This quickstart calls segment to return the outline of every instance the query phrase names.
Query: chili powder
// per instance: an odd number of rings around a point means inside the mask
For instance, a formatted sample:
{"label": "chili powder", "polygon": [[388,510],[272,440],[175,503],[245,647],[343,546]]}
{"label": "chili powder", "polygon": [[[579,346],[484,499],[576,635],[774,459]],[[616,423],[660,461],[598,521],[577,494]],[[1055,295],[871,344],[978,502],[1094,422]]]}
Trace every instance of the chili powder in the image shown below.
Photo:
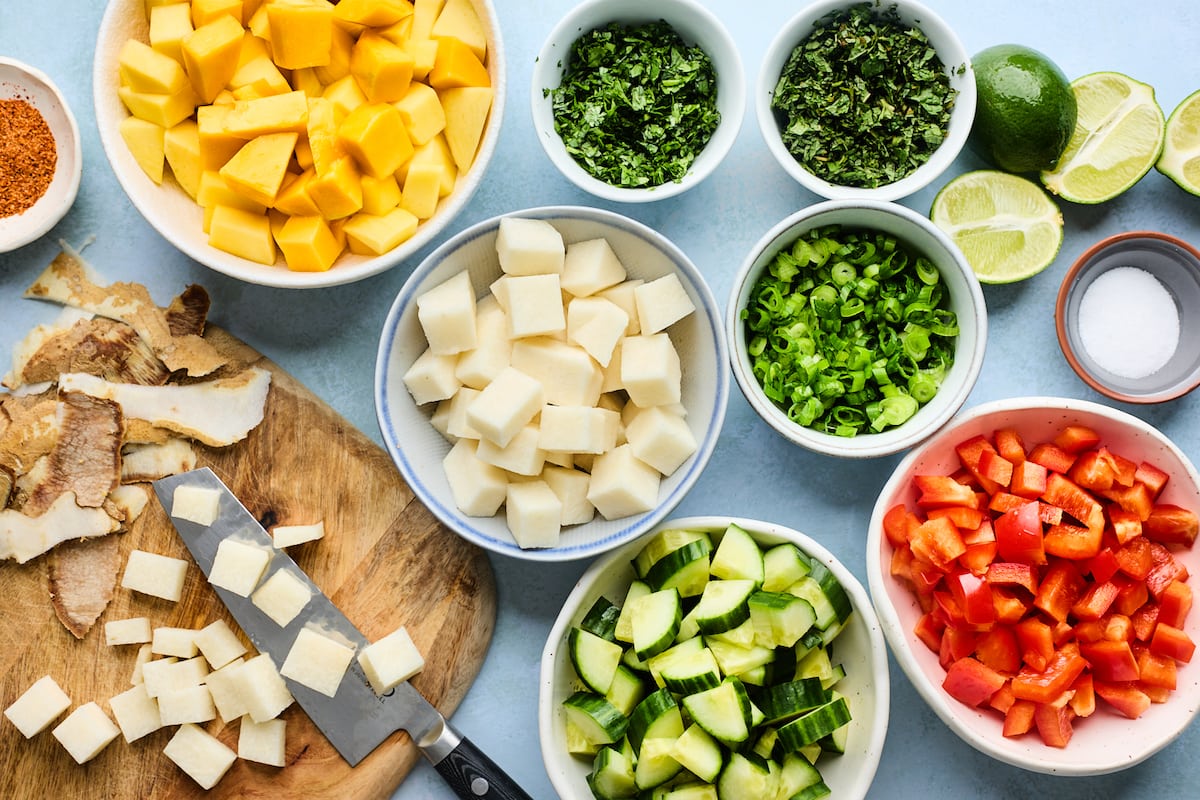
{"label": "chili powder", "polygon": [[24,99],[0,99],[0,218],[20,214],[32,207],[45,192],[53,179],[57,162],[56,142],[48,124],[38,109]]}

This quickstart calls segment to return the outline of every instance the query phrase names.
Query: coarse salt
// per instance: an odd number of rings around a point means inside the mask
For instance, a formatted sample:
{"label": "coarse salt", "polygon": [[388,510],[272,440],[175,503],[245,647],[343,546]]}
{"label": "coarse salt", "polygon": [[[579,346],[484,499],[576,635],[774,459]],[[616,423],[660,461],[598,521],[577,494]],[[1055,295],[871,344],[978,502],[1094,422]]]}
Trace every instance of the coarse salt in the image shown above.
{"label": "coarse salt", "polygon": [[1079,305],[1079,337],[1087,354],[1100,368],[1126,379],[1139,379],[1151,375],[1167,364],[1177,348],[1180,332],[1179,313],[1173,296],[1154,275],[1139,267],[1121,266],[1110,269],[1096,278],[1086,289]]}

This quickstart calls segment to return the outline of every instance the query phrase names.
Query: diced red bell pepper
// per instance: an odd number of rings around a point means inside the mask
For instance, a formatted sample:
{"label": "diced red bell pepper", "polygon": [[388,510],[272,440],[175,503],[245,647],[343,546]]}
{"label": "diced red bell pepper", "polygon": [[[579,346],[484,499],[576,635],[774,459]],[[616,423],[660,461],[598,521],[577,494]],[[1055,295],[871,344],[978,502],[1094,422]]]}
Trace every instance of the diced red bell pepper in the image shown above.
{"label": "diced red bell pepper", "polygon": [[984,519],[984,513],[980,509],[959,505],[954,506],[947,506],[929,509],[926,514],[927,518],[947,517],[962,531],[979,529]]}
{"label": "diced red bell pepper", "polygon": [[1153,499],[1158,497],[1170,477],[1167,473],[1151,463],[1142,461],[1137,467],[1134,477],[1135,482],[1145,485]]}
{"label": "diced red bell pepper", "polygon": [[1010,627],[999,625],[992,628],[980,636],[976,645],[975,656],[983,663],[997,672],[1007,675],[1014,675],[1021,668],[1021,657],[1016,635]]}
{"label": "diced red bell pepper", "polygon": [[928,596],[939,585],[944,574],[942,570],[914,554],[910,567],[910,579],[918,596]]}
{"label": "diced red bell pepper", "polygon": [[1169,698],[1172,690],[1140,681],[1135,684],[1138,689],[1148,696],[1152,704],[1158,704],[1165,703]]}
{"label": "diced red bell pepper", "polygon": [[1200,530],[1200,519],[1195,512],[1173,504],[1155,504],[1142,524],[1143,534],[1151,540],[1166,544],[1176,544],[1189,547],[1194,543]]}
{"label": "diced red bell pepper", "polygon": [[1141,520],[1138,515],[1117,505],[1110,505],[1106,511],[1115,536],[1119,544],[1125,544],[1142,534],[1143,529]]}
{"label": "diced red bell pepper", "polygon": [[984,579],[969,571],[959,571],[948,573],[945,581],[962,611],[964,621],[970,626],[986,626],[995,621],[995,614],[990,587]]}
{"label": "diced red bell pepper", "polygon": [[943,571],[947,571],[966,548],[958,529],[948,518],[930,518],[921,523],[912,533],[909,543],[915,556],[924,560]]}
{"label": "diced red bell pepper", "polygon": [[978,468],[983,477],[1001,487],[1008,487],[1012,479],[1014,466],[1013,462],[1006,459],[994,450],[984,449],[980,452]]}
{"label": "diced red bell pepper", "polygon": [[1039,565],[1046,563],[1043,539],[1043,531],[1036,501],[1029,501],[1018,508],[1004,513],[994,521],[993,526],[997,541],[999,557],[1006,561],[1017,562]]}
{"label": "diced red bell pepper", "polygon": [[1115,613],[1104,618],[1104,638],[1113,641],[1133,642],[1134,634],[1131,618],[1126,615]]}
{"label": "diced red bell pepper", "polygon": [[1052,747],[1065,748],[1073,735],[1072,721],[1074,717],[1074,712],[1067,703],[1068,698],[1064,698],[1061,703],[1041,703],[1036,705],[1034,716],[1035,725],[1044,744]]}
{"label": "diced red bell pepper", "polygon": [[1052,443],[1044,442],[1034,446],[1027,456],[1027,460],[1032,461],[1044,467],[1049,472],[1067,473],[1075,460],[1075,456],[1063,450]]}
{"label": "diced red bell pepper", "polygon": [[1053,443],[1068,453],[1077,454],[1096,447],[1100,444],[1101,438],[1097,431],[1087,426],[1072,424],[1064,427],[1053,439]]}
{"label": "diced red bell pepper", "polygon": [[1116,484],[1127,487],[1132,486],[1136,478],[1137,464],[1110,450],[1102,445],[1097,450],[1098,454],[1109,464],[1113,472],[1113,479]]}
{"label": "diced red bell pepper", "polygon": [[1037,594],[1034,599],[1034,606],[1042,610],[1053,619],[1059,622],[1065,622],[1072,607],[1085,590],[1086,581],[1073,561],[1058,559],[1051,563],[1040,581]]}
{"label": "diced red bell pepper", "polygon": [[1097,695],[1129,719],[1136,719],[1148,710],[1151,704],[1151,700],[1147,694],[1132,683],[1109,683],[1096,679],[1094,683],[1094,689]]}
{"label": "diced red bell pepper", "polygon": [[1032,700],[1037,703],[1051,703],[1061,696],[1087,667],[1087,662],[1080,654],[1078,646],[1073,643],[1066,643],[1055,651],[1045,668],[1039,672],[1027,667],[1022,669],[1012,680],[1012,688],[1015,698]]}
{"label": "diced red bell pepper", "polygon": [[1147,602],[1130,615],[1135,637],[1140,642],[1150,642],[1157,626],[1157,620],[1159,609],[1157,603]]}
{"label": "diced red bell pepper", "polygon": [[1075,640],[1081,644],[1099,641],[1104,638],[1105,626],[1103,622],[1097,619],[1080,621],[1075,624],[1072,631],[1072,635]]}
{"label": "diced red bell pepper", "polygon": [[981,469],[980,464],[982,454],[986,451],[995,453],[995,448],[984,435],[976,435],[961,442],[955,446],[955,450],[961,464],[987,494],[992,495],[1000,488],[998,484],[986,476]]}
{"label": "diced red bell pepper", "polygon": [[1092,491],[1101,491],[1110,489],[1114,485],[1115,474],[1110,462],[1102,457],[1098,451],[1090,450],[1080,454],[1076,459],[1067,476],[1080,487]]}
{"label": "diced red bell pepper", "polygon": [[1189,584],[1176,580],[1168,584],[1159,597],[1158,601],[1160,610],[1158,618],[1158,623],[1165,623],[1174,627],[1182,629],[1193,604],[1193,594]]}
{"label": "diced red bell pepper", "polygon": [[1052,630],[1049,624],[1036,617],[1027,617],[1014,625],[1014,630],[1021,653],[1022,660],[1033,672],[1040,672],[1048,666],[1054,655],[1055,648]]}
{"label": "diced red bell pepper", "polygon": [[1163,656],[1172,658],[1180,662],[1189,663],[1195,651],[1195,644],[1184,630],[1159,622],[1155,627],[1149,646],[1150,652]]}
{"label": "diced red bell pepper", "polygon": [[1173,580],[1187,580],[1188,572],[1186,566],[1175,558],[1167,548],[1156,542],[1150,542],[1149,548],[1152,564],[1149,572],[1146,576],[1146,585],[1151,595],[1156,599],[1160,598],[1165,589]]}
{"label": "diced red bell pepper", "polygon": [[1119,570],[1134,580],[1144,581],[1154,564],[1150,541],[1142,537],[1137,537],[1124,545],[1114,553],[1119,565]]}
{"label": "diced red bell pepper", "polygon": [[988,567],[995,559],[998,548],[997,543],[992,540],[967,545],[965,550],[958,560],[959,564],[974,574],[981,576],[985,573]]}
{"label": "diced red bell pepper", "polygon": [[1003,714],[1017,701],[1012,694],[1010,684],[1006,681],[988,700],[988,706],[993,709],[998,711]]}
{"label": "diced red bell pepper", "polygon": [[1018,590],[1009,589],[1005,586],[996,585],[992,586],[992,596],[996,622],[1008,625],[1014,625],[1022,619],[1029,612],[1030,602],[1018,595]]}
{"label": "diced red bell pepper", "polygon": [[1079,561],[1090,559],[1097,555],[1100,551],[1103,539],[1103,527],[1083,527],[1066,523],[1048,526],[1044,534],[1044,547],[1047,555]]}
{"label": "diced red bell pepper", "polygon": [[1119,572],[1120,566],[1113,550],[1109,547],[1102,547],[1100,551],[1087,561],[1087,571],[1091,576],[1093,581],[1100,582],[1110,581]]}
{"label": "diced red bell pepper", "polygon": [[942,634],[941,645],[939,652],[939,661],[943,668],[947,668],[954,662],[970,656],[975,650],[978,638],[977,633],[964,627],[947,625]]}
{"label": "diced red bell pepper", "polygon": [[894,547],[890,561],[890,574],[894,577],[911,583],[912,579],[912,569],[913,555],[911,549],[906,545]]}
{"label": "diced red bell pepper", "polygon": [[1009,428],[997,429],[993,434],[993,439],[996,450],[1002,457],[1015,465],[1026,460],[1026,452],[1024,443],[1021,436],[1015,429]]}
{"label": "diced red bell pepper", "polygon": [[1079,676],[1071,688],[1071,695],[1068,704],[1077,717],[1087,717],[1094,713],[1096,706],[1096,700],[1093,677],[1090,673],[1086,672]]}
{"label": "diced red bell pepper", "polygon": [[1100,641],[1080,643],[1080,653],[1089,663],[1091,672],[1096,680],[1110,682],[1137,681],[1140,676],[1137,660],[1128,642],[1102,639]]}
{"label": "diced red bell pepper", "polygon": [[920,520],[903,503],[892,506],[885,514],[882,521],[885,535],[889,543],[894,547],[907,546],[911,531],[920,524]]}
{"label": "diced red bell pepper", "polygon": [[1015,464],[1009,487],[1010,493],[1029,499],[1040,497],[1044,492],[1046,487],[1047,471],[1044,466],[1035,462],[1026,460]]}
{"label": "diced red bell pepper", "polygon": [[942,685],[949,695],[970,707],[977,707],[988,701],[1006,682],[1006,677],[971,656],[955,660],[949,667]]}
{"label": "diced red bell pepper", "polygon": [[1148,518],[1154,503],[1151,491],[1143,483],[1135,481],[1133,485],[1129,487],[1115,486],[1098,494],[1115,503],[1121,508],[1134,514],[1141,522]]}
{"label": "diced red bell pepper", "polygon": [[1064,513],[1090,528],[1095,527],[1104,528],[1103,509],[1099,502],[1090,494],[1062,474],[1051,472],[1047,478],[1047,487],[1041,498],[1046,502],[1062,509]]}
{"label": "diced red bell pepper", "polygon": [[985,578],[990,583],[994,585],[1011,585],[1023,587],[1033,595],[1037,592],[1037,574],[1033,566],[1027,563],[1000,561],[995,561],[989,565]]}
{"label": "diced red bell pepper", "polygon": [[920,492],[916,505],[924,509],[946,506],[954,506],[961,505],[971,507],[976,503],[976,497],[974,491],[970,487],[958,482],[949,476],[937,475],[916,475],[913,479],[915,485]]}
{"label": "diced red bell pepper", "polygon": [[942,634],[945,628],[945,624],[937,615],[927,612],[919,618],[914,628],[915,635],[934,653],[939,653],[941,649],[941,642]]}
{"label": "diced red bell pepper", "polygon": [[1092,582],[1083,594],[1071,607],[1071,612],[1077,620],[1099,620],[1107,613],[1117,597],[1119,590],[1118,586],[1109,580],[1104,582]]}
{"label": "diced red bell pepper", "polygon": [[1002,730],[1003,735],[1010,738],[1023,735],[1031,731],[1034,726],[1034,717],[1036,706],[1033,702],[1026,700],[1015,700],[1006,712]]}
{"label": "diced red bell pepper", "polygon": [[1118,573],[1112,580],[1119,586],[1117,599],[1114,603],[1113,609],[1118,613],[1130,617],[1148,601],[1149,593],[1144,582],[1132,579]]}
{"label": "diced red bell pepper", "polygon": [[1142,684],[1173,690],[1177,687],[1177,664],[1175,659],[1157,654],[1147,649],[1143,649],[1138,655],[1138,665],[1139,679]]}

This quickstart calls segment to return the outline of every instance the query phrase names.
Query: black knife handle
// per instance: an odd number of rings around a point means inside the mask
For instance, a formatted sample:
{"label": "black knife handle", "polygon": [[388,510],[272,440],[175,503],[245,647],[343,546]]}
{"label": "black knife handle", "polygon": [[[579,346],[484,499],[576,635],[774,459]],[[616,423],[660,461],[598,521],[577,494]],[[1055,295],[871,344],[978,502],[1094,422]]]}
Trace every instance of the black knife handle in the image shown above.
{"label": "black knife handle", "polygon": [[439,760],[433,766],[460,799],[467,800],[533,800],[510,777],[488,757],[466,738],[459,738],[454,747]]}

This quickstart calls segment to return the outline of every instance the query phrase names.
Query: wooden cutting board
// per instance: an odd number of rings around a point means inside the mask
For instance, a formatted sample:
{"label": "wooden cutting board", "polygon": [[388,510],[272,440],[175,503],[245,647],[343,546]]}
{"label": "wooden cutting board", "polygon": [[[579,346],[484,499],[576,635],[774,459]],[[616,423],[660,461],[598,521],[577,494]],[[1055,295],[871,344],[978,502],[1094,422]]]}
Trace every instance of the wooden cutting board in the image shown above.
{"label": "wooden cutting board", "polygon": [[[264,421],[241,443],[219,450],[197,446],[201,466],[211,466],[264,526],[325,521],[326,538],[289,549],[292,556],[370,640],[379,638],[404,624],[426,658],[426,668],[411,683],[447,716],[456,708],[479,671],[495,621],[495,584],[487,555],[447,530],[409,491],[387,453],[279,367],[253,353],[273,375]],[[120,736],[87,765],[77,765],[48,729],[27,741],[9,721],[0,716],[0,798],[340,798],[388,798],[421,755],[405,733],[396,733],[352,770],[297,705],[287,709],[287,766],[281,769],[239,760],[214,789],[205,792],[161,752],[175,730],[169,727],[129,744]],[[84,639],[78,641],[56,618],[49,598],[47,556],[23,565],[0,561],[0,709],[8,706],[37,679],[49,673],[78,705],[94,700],[107,711],[107,699],[129,687],[138,646],[107,647],[104,642],[103,622],[146,615],[154,626],[202,627],[220,617],[240,631],[197,567],[191,564],[183,599],[176,605],[117,587],[113,601]],[[121,572],[129,552],[136,548],[191,560],[158,501],[152,497],[143,515],[120,538]],[[237,725],[215,721],[204,726],[236,751]]]}

